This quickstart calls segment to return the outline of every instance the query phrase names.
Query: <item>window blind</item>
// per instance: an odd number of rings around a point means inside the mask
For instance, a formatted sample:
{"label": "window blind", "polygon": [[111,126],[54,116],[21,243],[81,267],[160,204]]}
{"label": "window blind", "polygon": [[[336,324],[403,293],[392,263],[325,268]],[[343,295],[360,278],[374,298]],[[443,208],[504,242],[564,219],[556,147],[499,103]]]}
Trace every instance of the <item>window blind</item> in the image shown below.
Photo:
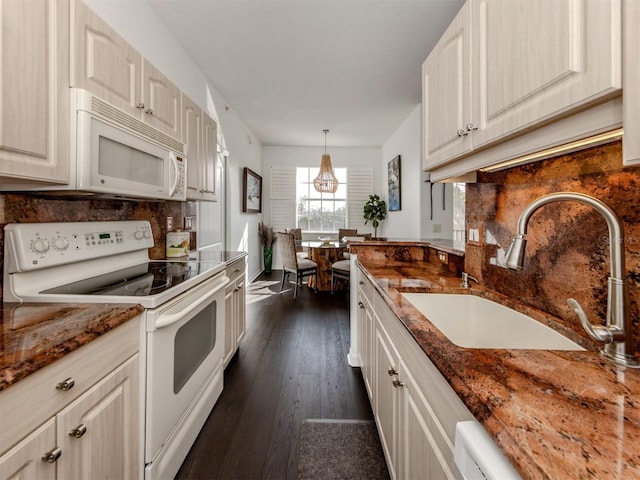
{"label": "window blind", "polygon": [[[295,227],[296,215],[296,167],[281,167],[271,166],[270,178],[271,222],[274,232],[281,232],[285,229]],[[373,193],[373,175],[371,169],[361,168],[347,168],[347,227],[361,231],[370,230],[369,226],[364,226],[363,209],[364,204],[368,199],[369,195]]]}

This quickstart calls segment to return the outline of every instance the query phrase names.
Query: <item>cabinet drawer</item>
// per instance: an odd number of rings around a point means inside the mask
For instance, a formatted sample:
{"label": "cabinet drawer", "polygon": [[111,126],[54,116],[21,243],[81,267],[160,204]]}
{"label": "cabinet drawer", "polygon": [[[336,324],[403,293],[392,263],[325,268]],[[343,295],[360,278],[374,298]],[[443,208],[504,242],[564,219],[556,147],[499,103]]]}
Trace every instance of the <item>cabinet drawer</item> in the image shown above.
{"label": "cabinet drawer", "polygon": [[[0,412],[3,412],[2,431],[0,438],[0,455],[11,447],[91,387],[115,368],[139,350],[139,320],[133,319],[105,334],[8,388],[0,393]],[[73,387],[66,391],[56,389],[56,385],[71,377],[75,383]]]}
{"label": "cabinet drawer", "polygon": [[358,287],[369,303],[369,304],[373,304],[373,300],[374,288],[372,284],[366,277],[362,270],[358,268]]}
{"label": "cabinet drawer", "polygon": [[243,258],[235,261],[231,264],[226,267],[226,275],[230,280],[231,284],[239,277],[244,274],[245,270],[245,256]]}

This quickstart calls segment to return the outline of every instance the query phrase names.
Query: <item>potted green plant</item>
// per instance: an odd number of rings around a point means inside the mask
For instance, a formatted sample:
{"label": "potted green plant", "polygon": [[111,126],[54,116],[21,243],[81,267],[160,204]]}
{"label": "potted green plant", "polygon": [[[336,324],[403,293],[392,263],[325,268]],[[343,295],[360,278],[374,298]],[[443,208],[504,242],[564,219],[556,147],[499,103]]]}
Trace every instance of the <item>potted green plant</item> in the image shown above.
{"label": "potted green plant", "polygon": [[266,273],[270,273],[272,269],[273,249],[273,244],[276,239],[272,227],[266,226],[263,222],[259,222],[258,228],[258,232],[263,249],[264,271]]}
{"label": "potted green plant", "polygon": [[364,210],[365,226],[370,220],[374,228],[374,237],[377,237],[377,229],[381,221],[386,218],[387,210],[385,201],[376,194],[369,196],[369,200],[364,205]]}

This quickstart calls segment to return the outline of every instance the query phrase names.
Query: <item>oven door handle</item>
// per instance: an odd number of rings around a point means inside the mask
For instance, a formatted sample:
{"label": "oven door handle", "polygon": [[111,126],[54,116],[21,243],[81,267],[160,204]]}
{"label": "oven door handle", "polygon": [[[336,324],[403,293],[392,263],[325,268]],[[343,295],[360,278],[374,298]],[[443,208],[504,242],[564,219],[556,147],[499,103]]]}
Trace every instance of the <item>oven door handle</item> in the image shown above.
{"label": "oven door handle", "polygon": [[226,276],[224,276],[211,285],[211,290],[201,297],[199,301],[184,309],[178,313],[160,316],[154,324],[156,329],[166,327],[185,318],[189,313],[197,309],[202,305],[206,303],[230,282],[230,279]]}

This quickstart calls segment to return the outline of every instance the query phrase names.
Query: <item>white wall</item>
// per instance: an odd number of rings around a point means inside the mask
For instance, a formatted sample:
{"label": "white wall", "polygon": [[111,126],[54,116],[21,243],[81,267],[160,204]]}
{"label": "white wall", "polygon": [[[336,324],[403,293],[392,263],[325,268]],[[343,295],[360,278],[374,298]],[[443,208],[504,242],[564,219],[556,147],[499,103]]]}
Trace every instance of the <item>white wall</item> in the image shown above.
{"label": "white wall", "polygon": [[452,238],[452,186],[447,184],[445,196],[445,206],[443,210],[443,184],[435,184],[431,187],[433,196],[433,219],[431,219],[431,206],[430,184],[424,180],[429,177],[422,171],[421,150],[422,129],[421,112],[421,105],[417,105],[413,111],[382,146],[380,190],[388,205],[388,179],[387,170],[388,162],[398,155],[401,155],[401,210],[388,213],[386,220],[381,223],[380,235],[392,238],[421,239]]}
{"label": "white wall", "polygon": [[227,103],[215,87],[157,16],[147,2],[138,1],[86,0],[87,5],[93,10],[136,49],[213,118],[217,120],[224,144],[229,152],[227,163],[227,199],[226,248],[230,250],[249,250],[248,275],[250,279],[259,273],[261,268],[260,262],[256,263],[252,250],[260,248],[257,232],[258,215],[241,214],[242,180],[242,169],[245,165],[261,175],[262,169],[261,146],[244,122]]}

